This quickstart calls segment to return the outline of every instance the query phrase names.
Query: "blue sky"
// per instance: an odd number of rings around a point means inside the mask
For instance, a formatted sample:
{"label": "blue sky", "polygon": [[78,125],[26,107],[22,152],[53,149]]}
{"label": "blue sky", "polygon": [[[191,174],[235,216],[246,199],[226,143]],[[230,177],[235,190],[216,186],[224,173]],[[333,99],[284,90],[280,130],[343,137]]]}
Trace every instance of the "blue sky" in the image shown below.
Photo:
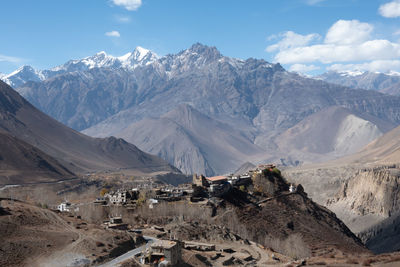
{"label": "blue sky", "polygon": [[400,0],[209,0],[38,0],[2,0],[0,22],[2,33],[0,41],[0,72],[9,73],[25,63],[41,70],[62,64],[68,60],[86,57],[103,50],[112,55],[119,56],[131,51],[137,46],[147,48],[162,56],[169,53],[176,53],[189,47],[196,42],[217,47],[224,55],[245,59],[250,57],[261,58],[271,62],[281,62],[286,69],[311,74],[315,74],[330,70],[343,70],[400,71]]}

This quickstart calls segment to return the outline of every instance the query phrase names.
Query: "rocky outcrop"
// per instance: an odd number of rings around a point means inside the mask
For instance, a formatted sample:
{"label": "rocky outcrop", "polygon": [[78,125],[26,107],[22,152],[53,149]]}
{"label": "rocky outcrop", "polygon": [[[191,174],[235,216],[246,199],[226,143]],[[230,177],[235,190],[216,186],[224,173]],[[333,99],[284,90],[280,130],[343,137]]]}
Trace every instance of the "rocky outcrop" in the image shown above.
{"label": "rocky outcrop", "polygon": [[386,168],[384,167],[364,170],[360,170],[356,175],[344,183],[335,198],[327,200],[328,206],[337,203],[342,203],[349,207],[350,210],[358,215],[363,216],[369,214],[376,214],[384,217],[388,217],[392,214],[400,209],[400,169],[393,166],[395,168]]}

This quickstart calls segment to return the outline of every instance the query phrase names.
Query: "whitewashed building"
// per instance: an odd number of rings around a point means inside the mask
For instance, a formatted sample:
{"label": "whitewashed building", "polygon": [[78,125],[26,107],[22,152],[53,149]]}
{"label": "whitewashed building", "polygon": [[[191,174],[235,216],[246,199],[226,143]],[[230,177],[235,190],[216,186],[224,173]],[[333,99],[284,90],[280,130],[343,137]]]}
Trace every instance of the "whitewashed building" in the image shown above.
{"label": "whitewashed building", "polygon": [[68,202],[64,202],[62,203],[59,205],[58,205],[57,209],[62,212],[70,212],[72,210],[72,206],[71,203]]}

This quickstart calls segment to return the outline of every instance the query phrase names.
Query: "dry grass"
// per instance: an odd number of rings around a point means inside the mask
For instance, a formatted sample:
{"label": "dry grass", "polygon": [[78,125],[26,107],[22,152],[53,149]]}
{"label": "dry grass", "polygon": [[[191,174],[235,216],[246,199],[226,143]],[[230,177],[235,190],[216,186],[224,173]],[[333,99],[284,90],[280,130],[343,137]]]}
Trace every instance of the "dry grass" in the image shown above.
{"label": "dry grass", "polygon": [[351,259],[347,259],[346,262],[346,263],[351,264],[357,264],[360,262],[358,260],[354,258],[349,258]]}
{"label": "dry grass", "polygon": [[312,254],[308,246],[303,240],[300,234],[292,234],[287,238],[283,240],[279,239],[272,239],[268,237],[266,237],[265,244],[270,247],[274,250],[278,252],[288,256],[294,259],[299,259],[308,257]]}

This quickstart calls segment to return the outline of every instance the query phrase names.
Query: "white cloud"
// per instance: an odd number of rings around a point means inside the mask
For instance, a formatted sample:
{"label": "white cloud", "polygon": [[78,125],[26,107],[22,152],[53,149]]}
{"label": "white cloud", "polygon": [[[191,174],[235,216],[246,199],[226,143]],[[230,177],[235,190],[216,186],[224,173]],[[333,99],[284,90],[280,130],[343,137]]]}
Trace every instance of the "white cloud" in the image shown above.
{"label": "white cloud", "polygon": [[[313,34],[303,35],[295,33],[292,31],[288,31],[279,35],[282,37],[282,40],[275,44],[268,46],[266,49],[267,52],[272,52],[278,50],[284,50],[307,45],[312,41],[321,37],[317,34]],[[274,37],[270,37],[271,40],[271,38],[275,38],[275,35]]]}
{"label": "white cloud", "polygon": [[[372,36],[374,28],[371,24],[365,23],[355,20],[339,20],[328,29],[323,41],[320,41],[319,35],[314,33],[306,35],[301,35],[290,31],[280,35],[280,39],[275,40],[275,44],[269,45],[266,49],[267,52],[275,52],[274,57],[274,61],[290,65],[289,69],[300,73],[310,71],[314,71],[317,65],[321,63],[320,69],[329,68],[334,69],[355,70],[359,69],[373,71],[378,71],[399,70],[400,54],[400,43],[391,41],[384,39],[374,39]],[[395,36],[399,32],[393,32]]]}
{"label": "white cloud", "polygon": [[134,11],[138,9],[142,4],[142,0],[112,0],[113,3],[118,6],[121,6],[130,11]]}
{"label": "white cloud", "polygon": [[367,63],[353,64],[333,64],[326,69],[340,72],[345,71],[360,71],[381,72],[400,71],[400,60],[375,60],[377,61],[365,62]]}
{"label": "white cloud", "polygon": [[297,64],[293,64],[290,68],[289,70],[293,72],[301,73],[303,74],[312,71],[321,69],[320,68],[320,67],[313,65]]}
{"label": "white cloud", "polygon": [[298,47],[281,51],[275,55],[275,61],[285,64],[289,64],[311,62],[320,62],[326,64],[336,62],[364,61],[367,60],[386,60],[396,58],[400,56],[400,45],[386,40],[370,40],[372,41],[367,41],[361,44],[353,45],[322,44],[302,47]]}
{"label": "white cloud", "polygon": [[117,31],[112,31],[110,32],[106,32],[105,35],[109,37],[120,37],[120,33]]}
{"label": "white cloud", "polygon": [[9,56],[4,55],[0,54],[0,62],[6,62],[15,63],[19,63],[23,60],[21,58]]}
{"label": "white cloud", "polygon": [[396,0],[382,5],[379,8],[379,13],[384,17],[391,18],[400,17],[400,0]]}
{"label": "white cloud", "polygon": [[361,43],[369,39],[372,31],[373,31],[373,26],[367,23],[363,23],[356,20],[339,20],[331,26],[326,35],[325,39],[325,43],[332,44],[356,44]]}

